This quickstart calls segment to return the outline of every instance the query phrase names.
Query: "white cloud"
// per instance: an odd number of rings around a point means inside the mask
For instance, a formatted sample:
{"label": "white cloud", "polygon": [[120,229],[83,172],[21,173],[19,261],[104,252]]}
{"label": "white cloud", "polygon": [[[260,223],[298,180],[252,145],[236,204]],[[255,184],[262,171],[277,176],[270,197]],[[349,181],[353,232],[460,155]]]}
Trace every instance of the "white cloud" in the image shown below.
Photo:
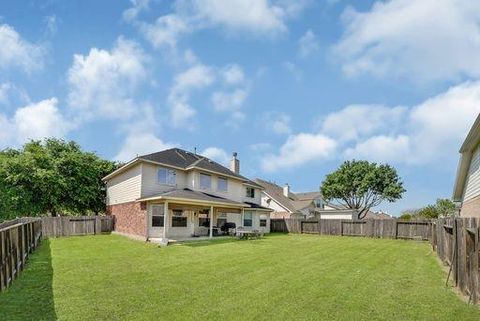
{"label": "white cloud", "polygon": [[269,112],[265,114],[264,119],[264,124],[265,122],[267,128],[275,133],[280,135],[285,134],[289,134],[291,133],[290,122],[290,118],[287,114],[279,112]]}
{"label": "white cloud", "polygon": [[0,114],[0,128],[2,128],[0,136],[0,146],[5,146],[18,144],[22,144],[31,139],[41,139],[49,137],[55,137],[62,138],[71,129],[71,125],[62,115],[58,108],[58,102],[56,98],[51,98],[19,108],[15,112],[12,118],[8,119],[5,115]]}
{"label": "white cloud", "polygon": [[43,60],[45,52],[44,48],[40,45],[33,44],[25,40],[18,34],[14,28],[7,24],[0,24],[0,69],[5,69],[13,67],[16,67],[21,69],[28,73],[35,70],[41,69],[43,66]]}
{"label": "white cloud", "polygon": [[191,28],[185,20],[181,17],[175,14],[167,14],[169,15],[162,16],[157,19],[154,24],[144,23],[140,23],[140,30],[143,34],[146,39],[156,48],[167,46],[171,48],[175,48],[178,40],[179,36],[192,30]]}
{"label": "white cloud", "polygon": [[121,149],[118,154],[114,158],[115,160],[124,162],[128,161],[132,159],[138,155],[143,155],[171,148],[175,146],[174,144],[166,143],[151,133],[143,132],[131,132],[126,138]]}
{"label": "white cloud", "polygon": [[401,124],[406,114],[406,107],[396,107],[392,108],[379,105],[350,105],[338,111],[328,114],[322,122],[321,128],[321,132],[342,141],[347,140],[353,140],[373,134],[377,132],[395,132]]}
{"label": "white cloud", "polygon": [[[458,158],[458,149],[465,138],[471,126],[480,112],[480,81],[475,82],[466,82],[449,89],[445,92],[410,107],[391,107],[372,105],[352,105],[326,116],[323,121],[318,132],[291,135],[281,147],[277,155],[267,154],[262,161],[262,169],[273,170],[294,167],[312,160],[322,161],[336,149],[335,157],[342,159],[354,158],[414,166],[424,165],[447,166],[454,166]],[[317,142],[326,142],[323,155],[319,150],[322,146]],[[289,155],[299,155],[289,162]],[[320,154],[313,157],[308,155],[316,152]]]}
{"label": "white cloud", "polygon": [[44,20],[49,35],[53,36],[57,33],[58,25],[57,27],[58,21],[57,16],[53,14],[45,17]]}
{"label": "white cloud", "polygon": [[215,75],[214,70],[210,67],[199,63],[182,72],[175,76],[174,82],[174,86],[173,90],[178,92],[185,91],[192,89],[199,89],[203,88],[212,84],[215,79]]}
{"label": "white cloud", "polygon": [[231,92],[214,92],[212,96],[212,102],[215,110],[221,112],[228,112],[237,111],[242,106],[246,99],[248,94],[246,90],[242,89],[237,89]]}
{"label": "white cloud", "polygon": [[12,84],[10,83],[3,83],[1,84],[0,85],[0,104],[7,104],[9,100],[9,93],[12,88]]}
{"label": "white cloud", "polygon": [[224,27],[233,30],[244,30],[256,33],[263,34],[277,33],[286,31],[285,19],[287,18],[286,8],[278,4],[271,4],[266,0],[233,0],[229,1],[215,0],[193,0],[191,8],[196,16],[210,24]]}
{"label": "white cloud", "polygon": [[130,0],[132,7],[131,7],[127,9],[123,12],[123,19],[128,22],[135,20],[140,13],[141,12],[149,8],[149,0]]}
{"label": "white cloud", "polygon": [[457,152],[462,142],[466,136],[472,124],[480,112],[480,82],[467,82],[451,88],[446,92],[429,99],[411,109],[406,131],[413,133],[410,134],[417,162],[436,161],[443,159],[457,158]]}
{"label": "white cloud", "polygon": [[228,166],[230,159],[228,153],[224,150],[220,148],[216,147],[208,147],[203,152],[202,150],[201,155],[211,159],[225,166]]}
{"label": "white cloud", "polygon": [[216,77],[214,70],[210,67],[197,62],[197,64],[180,73],[175,76],[174,83],[168,97],[168,103],[170,107],[171,123],[172,127],[182,127],[186,126],[188,122],[196,113],[195,109],[189,105],[190,92],[195,89],[201,89],[210,86],[214,81]]}
{"label": "white cloud", "polygon": [[234,64],[230,64],[232,65],[228,65],[222,70],[221,74],[226,84],[234,85],[243,83],[245,80],[245,76],[243,70],[240,65]]}
{"label": "white cloud", "polygon": [[16,128],[16,132],[17,140],[24,142],[30,139],[41,139],[47,137],[63,137],[69,129],[69,124],[62,116],[57,106],[58,102],[56,98],[52,98],[20,108],[16,111],[13,119],[13,123]]}
{"label": "white cloud", "polygon": [[397,162],[401,159],[408,158],[411,152],[410,140],[408,136],[404,135],[394,136],[396,137],[380,135],[372,137],[360,142],[353,147],[346,149],[344,153],[345,158],[350,159],[354,158],[361,159],[367,159],[379,162]]}
{"label": "white cloud", "polygon": [[68,103],[72,112],[78,115],[81,120],[97,117],[110,119],[121,118],[129,118],[135,111],[136,107],[132,97],[133,91],[140,82],[145,79],[147,73],[144,65],[147,58],[138,44],[120,37],[111,51],[94,48],[85,56],[78,54],[74,55],[74,62],[68,72],[68,79],[70,86],[70,91],[68,97]]}
{"label": "white cloud", "polygon": [[289,61],[287,61],[282,63],[282,67],[290,73],[291,73],[296,81],[300,81],[301,80],[303,76],[303,72],[293,63]]}
{"label": "white cloud", "polygon": [[305,33],[299,40],[299,46],[298,53],[300,57],[305,58],[319,50],[319,46],[317,38],[313,31],[310,29],[305,32]]}
{"label": "white cloud", "polygon": [[320,134],[299,133],[299,134],[289,136],[286,142],[282,145],[278,154],[268,154],[263,157],[261,163],[262,169],[266,171],[275,171],[282,169],[296,167],[314,161],[321,161],[326,159],[333,158],[338,144],[332,139],[324,135]]}
{"label": "white cloud", "polygon": [[247,33],[259,36],[273,37],[286,32],[287,28],[286,24],[288,20],[296,17],[309,5],[310,0],[277,0],[273,1],[265,0],[193,0],[189,1],[177,0],[173,6],[174,10],[168,14],[160,16],[154,23],[150,23],[136,20],[140,9],[137,0],[133,6],[124,13],[126,20],[138,25],[140,30],[148,41],[156,48],[166,46],[175,49],[177,43],[182,35],[207,28],[218,28],[230,34],[235,33]]}
{"label": "white cloud", "polygon": [[480,77],[480,61],[478,57],[480,53],[480,2],[467,0],[424,0],[420,1],[410,0],[393,0],[384,2],[376,1],[368,12],[359,12],[349,6],[344,12],[342,16],[345,28],[343,36],[333,49],[335,56],[340,57],[344,72],[350,76],[354,76],[365,73],[388,77],[397,76],[410,77],[416,81],[443,80],[457,79],[463,76]]}
{"label": "white cloud", "polygon": [[[359,119],[361,126],[369,130],[356,135],[351,135],[347,132],[349,136],[357,139],[352,146],[346,145],[345,156],[350,157],[358,157],[381,161],[411,164],[422,164],[447,162],[454,162],[458,156],[457,152],[469,129],[480,112],[480,82],[466,82],[450,89],[415,106],[405,109],[391,108],[390,112],[382,106],[380,117],[374,117],[375,112],[372,108],[370,113],[371,117]],[[378,126],[380,118],[383,126]],[[345,114],[340,110],[339,115]],[[392,127],[397,129],[391,131]],[[397,112],[399,116],[394,116]]]}
{"label": "white cloud", "polygon": [[257,152],[263,152],[272,148],[272,145],[269,143],[254,143],[256,144],[249,145],[249,148],[254,151]]}

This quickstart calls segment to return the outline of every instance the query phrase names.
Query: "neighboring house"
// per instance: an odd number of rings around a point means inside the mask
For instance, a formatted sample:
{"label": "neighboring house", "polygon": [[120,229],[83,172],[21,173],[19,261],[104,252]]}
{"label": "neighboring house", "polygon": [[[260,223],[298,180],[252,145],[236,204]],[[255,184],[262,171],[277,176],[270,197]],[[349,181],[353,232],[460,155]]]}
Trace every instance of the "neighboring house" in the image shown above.
{"label": "neighboring house", "polygon": [[270,232],[270,209],[261,206],[261,194],[263,187],[239,174],[240,163],[234,152],[230,169],[200,155],[177,148],[174,148],[151,154],[137,157],[104,178],[107,190],[107,212],[115,218],[115,232],[146,240],[152,240],[164,243],[171,239],[183,239],[196,236],[214,236],[223,232],[227,226],[225,223],[235,223],[236,228],[253,229]]}
{"label": "neighboring house", "polygon": [[[290,186],[286,184],[282,187],[274,183],[257,178],[255,182],[264,188],[261,194],[261,206],[272,209],[271,218],[304,218],[327,219],[358,220],[358,211],[353,209],[345,208],[324,201],[319,191],[300,193],[295,193],[290,190]],[[365,219],[387,219],[392,217],[386,213],[380,212],[377,213],[370,211],[366,214]]]}
{"label": "neighboring house", "polygon": [[461,155],[459,163],[454,187],[453,198],[454,202],[458,202],[460,205],[460,216],[467,217],[480,217],[480,115],[479,115],[462,145],[459,151]]}
{"label": "neighboring house", "polygon": [[316,213],[321,210],[336,210],[337,208],[323,201],[320,191],[301,193],[294,193],[290,191],[290,186],[287,184],[282,187],[274,183],[257,178],[255,182],[264,188],[261,194],[261,205],[269,208],[273,210],[271,214],[271,218],[308,218],[316,216]]}

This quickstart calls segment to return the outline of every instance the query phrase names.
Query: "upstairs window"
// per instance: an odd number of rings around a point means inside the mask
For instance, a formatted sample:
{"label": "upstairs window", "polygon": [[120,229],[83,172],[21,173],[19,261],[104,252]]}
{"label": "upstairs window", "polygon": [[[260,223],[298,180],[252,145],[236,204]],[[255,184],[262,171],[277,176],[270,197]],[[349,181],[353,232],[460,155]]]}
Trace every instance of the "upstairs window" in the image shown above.
{"label": "upstairs window", "polygon": [[211,189],[211,176],[206,174],[202,174],[201,172],[200,177],[200,188],[203,189]]}
{"label": "upstairs window", "polygon": [[159,168],[157,173],[158,179],[158,183],[161,184],[174,186],[176,183],[176,174],[175,170],[166,168]]}
{"label": "upstairs window", "polygon": [[255,198],[255,189],[251,187],[246,187],[246,197],[251,198]]}
{"label": "upstairs window", "polygon": [[218,176],[217,185],[217,190],[220,192],[227,192],[228,188],[228,182],[227,178],[219,177]]}

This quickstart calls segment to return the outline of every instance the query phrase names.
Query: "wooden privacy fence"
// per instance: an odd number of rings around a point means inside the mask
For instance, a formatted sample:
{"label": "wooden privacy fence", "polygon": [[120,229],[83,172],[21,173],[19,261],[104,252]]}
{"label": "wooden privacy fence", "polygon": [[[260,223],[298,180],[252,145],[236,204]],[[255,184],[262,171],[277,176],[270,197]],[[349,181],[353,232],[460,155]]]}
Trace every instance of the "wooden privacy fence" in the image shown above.
{"label": "wooden privacy fence", "polygon": [[0,292],[8,288],[13,281],[23,269],[30,254],[40,243],[41,237],[55,237],[79,235],[96,234],[107,232],[111,232],[113,228],[113,218],[109,216],[85,216],[73,217],[65,216],[61,217],[22,218],[0,223]]}
{"label": "wooden privacy fence", "polygon": [[449,271],[447,281],[451,278],[461,293],[467,296],[470,302],[475,303],[480,303],[480,270],[479,266],[480,260],[480,218],[444,218],[436,220],[432,225],[433,235],[431,242],[433,248],[442,262],[449,267]]}
{"label": "wooden privacy fence", "polygon": [[271,219],[271,232],[307,233],[311,234],[349,236],[362,236],[366,237],[421,240],[430,241],[440,260],[449,267],[447,281],[451,278],[462,294],[467,296],[472,303],[480,303],[480,218],[443,218],[435,220],[404,221],[393,219],[352,221],[342,220],[333,220]]}
{"label": "wooden privacy fence", "polygon": [[56,237],[82,235],[92,235],[113,231],[113,217],[109,216],[60,216],[58,217],[42,217],[42,230],[44,237]]}
{"label": "wooden privacy fence", "polygon": [[333,220],[327,219],[313,220],[291,219],[272,219],[270,227],[272,232],[304,233],[313,234],[328,235],[351,236],[360,236],[382,238],[396,238],[407,239],[430,240],[432,234],[431,221],[426,220],[418,221],[403,221],[392,219],[377,220],[373,219],[359,221]]}
{"label": "wooden privacy fence", "polygon": [[15,278],[17,278],[20,272],[24,267],[27,260],[35,248],[40,244],[40,240],[42,236],[42,224],[40,219],[19,219],[0,224],[0,291],[2,291],[9,287]]}

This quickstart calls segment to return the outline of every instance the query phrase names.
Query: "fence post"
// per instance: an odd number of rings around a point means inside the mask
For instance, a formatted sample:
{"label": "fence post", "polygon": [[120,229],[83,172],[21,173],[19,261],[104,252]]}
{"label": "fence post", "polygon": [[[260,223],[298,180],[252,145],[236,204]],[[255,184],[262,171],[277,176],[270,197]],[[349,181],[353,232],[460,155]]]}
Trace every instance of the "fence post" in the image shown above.
{"label": "fence post", "polygon": [[398,223],[400,222],[396,221],[395,222],[395,239],[399,238],[398,237]]}
{"label": "fence post", "polygon": [[473,304],[476,304],[478,299],[477,294],[479,290],[479,258],[480,254],[479,239],[479,233],[480,227],[475,230],[473,241],[474,239],[474,245],[471,257],[470,259],[471,265],[470,271],[471,275],[471,288],[470,290]]}
{"label": "fence post", "polygon": [[5,245],[5,236],[3,231],[1,232],[0,233],[0,291],[2,291],[6,288],[5,263],[6,253],[4,245]]}

